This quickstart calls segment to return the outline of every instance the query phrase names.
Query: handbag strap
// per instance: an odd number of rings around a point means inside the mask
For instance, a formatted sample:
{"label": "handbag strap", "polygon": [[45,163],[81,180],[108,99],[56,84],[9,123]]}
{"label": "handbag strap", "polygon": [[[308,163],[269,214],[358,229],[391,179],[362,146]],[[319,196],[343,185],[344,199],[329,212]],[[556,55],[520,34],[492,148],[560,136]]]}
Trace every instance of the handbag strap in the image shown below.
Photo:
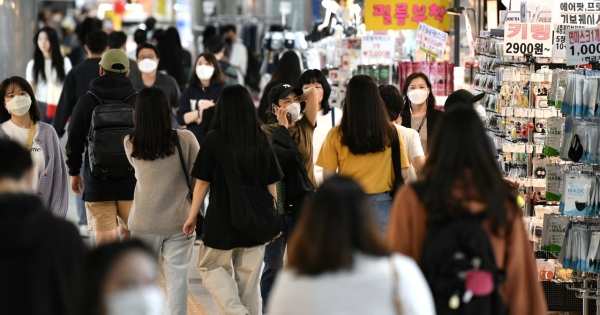
{"label": "handbag strap", "polygon": [[335,109],[332,105],[331,110],[332,126],[332,128],[335,127]]}
{"label": "handbag strap", "polygon": [[175,130],[176,136],[176,142],[175,140],[176,145],[179,155],[180,163],[186,179],[187,185],[190,191],[192,190],[190,176],[187,170],[183,156],[183,155],[179,139],[179,136]]}
{"label": "handbag strap", "polygon": [[394,176],[394,184],[393,188],[396,189],[400,187],[400,186],[404,184],[404,180],[402,176],[401,169],[400,141],[399,139],[398,130],[395,126],[391,126],[396,130],[395,137],[392,137],[391,145],[392,151],[392,161],[395,178]]}
{"label": "handbag strap", "polygon": [[401,299],[400,301],[398,286],[399,288],[399,277],[397,269],[392,257],[391,256],[389,261],[391,269],[393,284],[392,295],[393,293],[393,300],[397,315],[403,315],[402,306]]}
{"label": "handbag strap", "polygon": [[28,137],[26,141],[26,147],[28,152],[31,152],[32,147],[36,128],[36,126],[32,119],[30,122],[29,128]]}

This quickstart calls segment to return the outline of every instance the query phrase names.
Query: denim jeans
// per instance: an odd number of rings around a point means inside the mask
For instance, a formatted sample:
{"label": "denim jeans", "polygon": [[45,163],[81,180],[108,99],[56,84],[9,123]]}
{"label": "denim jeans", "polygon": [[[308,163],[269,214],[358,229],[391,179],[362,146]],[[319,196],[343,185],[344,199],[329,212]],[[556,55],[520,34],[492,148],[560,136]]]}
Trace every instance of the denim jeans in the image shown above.
{"label": "denim jeans", "polygon": [[369,195],[372,208],[376,213],[377,220],[379,228],[382,233],[386,232],[389,221],[390,214],[392,202],[392,197],[387,193],[383,193],[379,194],[375,194]]}
{"label": "denim jeans", "polygon": [[[83,198],[83,195],[75,195],[78,218],[78,225],[81,226],[88,226],[87,216],[86,211],[85,203],[82,198]],[[83,162],[80,170],[80,174],[83,178],[84,171],[84,167]],[[83,158],[82,162],[83,161],[85,160],[85,152]]]}
{"label": "denim jeans", "polygon": [[194,238],[189,239],[183,232],[179,232],[169,235],[147,234],[140,234],[132,231],[132,238],[140,240],[150,247],[156,253],[161,255],[162,259],[162,268],[166,279],[167,297],[165,315],[187,315],[188,277],[189,264],[192,258]]}
{"label": "denim jeans", "polygon": [[283,267],[285,249],[293,226],[292,215],[288,213],[281,214],[281,218],[284,223],[284,227],[281,236],[266,246],[264,258],[264,267],[262,274],[260,286],[263,303],[263,313],[266,313],[266,306],[268,303],[268,299],[275,279],[278,273]]}

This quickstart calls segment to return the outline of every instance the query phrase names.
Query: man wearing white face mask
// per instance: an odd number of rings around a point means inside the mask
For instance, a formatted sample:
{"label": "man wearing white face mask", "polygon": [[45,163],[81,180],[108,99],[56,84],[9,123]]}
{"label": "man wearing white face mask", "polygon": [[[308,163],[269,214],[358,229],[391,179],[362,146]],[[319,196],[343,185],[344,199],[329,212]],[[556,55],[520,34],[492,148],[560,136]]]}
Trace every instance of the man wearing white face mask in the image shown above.
{"label": "man wearing white face mask", "polygon": [[180,92],[178,85],[175,79],[168,75],[160,72],[157,69],[160,58],[160,54],[158,50],[153,44],[145,43],[137,46],[136,54],[137,64],[141,75],[134,76],[133,74],[130,78],[136,91],[140,92],[143,88],[150,87],[156,87],[161,89],[167,96],[174,114],[179,104]]}
{"label": "man wearing white face mask", "polygon": [[[286,84],[278,84],[269,91],[268,100],[271,107],[270,124],[262,125],[263,129],[269,136],[279,163],[285,178],[277,184],[278,204],[278,210],[284,226],[281,236],[266,246],[264,261],[264,267],[261,279],[261,293],[263,300],[263,313],[268,300],[273,282],[278,272],[283,266],[283,256],[288,239],[292,232],[305,200],[314,192],[316,181],[314,174],[313,143],[314,130],[316,126],[319,100],[317,91],[313,86],[304,90]],[[304,116],[300,117],[300,104],[304,100],[306,104]]]}

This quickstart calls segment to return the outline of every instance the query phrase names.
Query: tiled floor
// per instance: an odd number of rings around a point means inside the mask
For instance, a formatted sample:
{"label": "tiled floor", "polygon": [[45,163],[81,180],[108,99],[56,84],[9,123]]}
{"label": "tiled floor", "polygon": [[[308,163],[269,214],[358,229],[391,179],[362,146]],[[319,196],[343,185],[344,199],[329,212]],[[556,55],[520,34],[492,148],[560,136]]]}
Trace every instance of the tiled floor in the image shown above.
{"label": "tiled floor", "polygon": [[[198,246],[194,246],[194,251],[192,260],[190,264],[188,278],[189,286],[188,309],[188,314],[193,315],[218,315],[218,313],[211,295],[203,286],[199,273],[196,267],[198,259]],[[67,220],[71,221],[73,224],[77,224],[77,213],[75,200],[76,196],[74,193],[70,192],[69,199],[69,207],[67,215]],[[159,285],[164,289],[165,286],[164,279],[161,274],[159,281]],[[90,246],[94,241],[93,236],[86,240]]]}

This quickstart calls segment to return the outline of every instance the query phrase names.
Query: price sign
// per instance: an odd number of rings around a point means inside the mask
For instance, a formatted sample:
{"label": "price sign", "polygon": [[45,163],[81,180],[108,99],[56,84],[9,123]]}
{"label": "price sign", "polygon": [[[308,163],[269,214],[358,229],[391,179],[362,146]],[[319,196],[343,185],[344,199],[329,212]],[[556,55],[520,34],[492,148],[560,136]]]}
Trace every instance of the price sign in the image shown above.
{"label": "price sign", "polygon": [[566,51],[567,66],[585,64],[589,63],[591,61],[600,61],[600,27],[594,27],[596,28],[591,28],[568,30],[566,31],[567,53]]}
{"label": "price sign", "polygon": [[425,53],[434,57],[439,58],[443,57],[445,47],[448,34],[447,33],[432,27],[424,23],[420,23],[419,27],[417,32],[415,45],[418,50],[425,52]]}
{"label": "price sign", "polygon": [[368,35],[362,37],[361,54],[363,58],[386,59],[393,59],[395,50],[395,38],[389,35]]}
{"label": "price sign", "polygon": [[525,54],[530,54],[535,57],[552,57],[552,49],[551,24],[539,23],[533,23],[529,24],[523,23],[505,23],[505,35],[504,54],[507,56],[521,56]]}
{"label": "price sign", "polygon": [[566,31],[572,29],[579,29],[587,27],[584,25],[557,24],[554,24],[553,43],[553,50],[552,57],[555,58],[566,59],[566,42],[565,44]]}

